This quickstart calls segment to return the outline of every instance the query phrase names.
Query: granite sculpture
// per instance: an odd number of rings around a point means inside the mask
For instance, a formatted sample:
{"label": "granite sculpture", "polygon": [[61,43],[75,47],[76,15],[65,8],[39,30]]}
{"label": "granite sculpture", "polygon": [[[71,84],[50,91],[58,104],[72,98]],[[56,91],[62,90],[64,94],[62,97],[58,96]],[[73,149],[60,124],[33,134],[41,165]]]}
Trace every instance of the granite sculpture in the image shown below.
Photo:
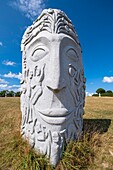
{"label": "granite sculpture", "polygon": [[76,32],[72,23],[65,13],[60,10],[54,9],[45,9],[38,18],[24,33],[21,45],[22,57],[22,74],[21,87],[22,91],[21,96],[21,105],[22,119],[21,132],[24,138],[28,140],[31,146],[37,151],[48,156],[52,165],[56,166],[61,158],[63,149],[65,144],[71,140],[77,140],[80,136],[82,132],[83,122],[82,116],[85,98],[85,82],[83,64],[82,66],[81,47]]}

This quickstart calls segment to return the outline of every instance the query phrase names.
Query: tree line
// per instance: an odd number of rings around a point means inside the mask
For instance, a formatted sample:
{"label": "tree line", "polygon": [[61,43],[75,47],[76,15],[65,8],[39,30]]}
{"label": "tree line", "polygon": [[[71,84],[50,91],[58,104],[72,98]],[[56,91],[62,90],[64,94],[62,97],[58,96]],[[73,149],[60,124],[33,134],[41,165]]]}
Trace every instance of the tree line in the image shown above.
{"label": "tree line", "polygon": [[0,92],[0,97],[20,97],[20,94],[22,93],[18,92],[11,91],[5,90],[1,91]]}
{"label": "tree line", "polygon": [[94,96],[104,96],[113,97],[113,91],[109,90],[106,91],[106,90],[102,88],[99,88],[96,90],[96,94],[91,95]]}
{"label": "tree line", "polygon": [[[113,97],[113,91],[109,90],[106,91],[106,90],[102,88],[98,88],[96,91],[96,93],[91,96],[104,96]],[[5,90],[1,91],[0,92],[0,97],[20,97],[21,93],[21,92],[18,91],[18,92],[11,91]]]}

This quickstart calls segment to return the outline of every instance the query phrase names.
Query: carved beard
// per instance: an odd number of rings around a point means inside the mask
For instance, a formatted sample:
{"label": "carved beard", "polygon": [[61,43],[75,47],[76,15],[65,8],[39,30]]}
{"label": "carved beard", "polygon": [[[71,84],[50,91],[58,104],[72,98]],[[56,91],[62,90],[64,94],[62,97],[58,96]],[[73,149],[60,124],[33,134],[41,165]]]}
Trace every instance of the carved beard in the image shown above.
{"label": "carved beard", "polygon": [[[78,70],[71,65],[69,65],[70,89],[68,84],[66,84],[66,88],[62,90],[59,94],[55,94],[44,86],[43,87],[45,65],[43,65],[40,69],[37,65],[35,68],[33,72],[34,72],[32,76],[28,76],[28,87],[25,95],[27,99],[27,105],[25,110],[26,110],[25,116],[24,119],[24,124],[23,133],[25,129],[24,137],[28,139],[32,147],[44,154],[47,154],[50,158],[51,163],[55,165],[56,165],[61,157],[63,147],[66,141],[77,139],[82,131],[81,126],[82,128],[82,118],[81,118],[83,111],[83,104],[79,96],[79,94],[84,85],[83,80],[81,77],[82,72]],[[60,106],[61,111],[63,110],[67,110],[68,112],[67,108],[63,108],[66,106],[67,107],[64,102],[65,98],[60,98],[60,94],[61,92],[65,97],[65,95],[68,90],[68,95],[70,92],[71,99],[73,102],[74,107],[71,112],[72,113],[66,112],[67,116],[62,117],[61,113],[60,112],[57,119],[56,115],[54,115],[58,113],[52,113],[54,116],[50,118],[46,113],[42,113],[38,110],[40,110],[40,100],[41,102],[45,101],[44,98],[46,91],[50,96],[54,97],[52,99],[58,101],[55,101],[58,105],[56,109],[59,110],[58,106]],[[55,107],[54,102],[50,103],[51,107],[51,109]],[[56,125],[54,129],[53,124]],[[47,99],[46,97],[46,101],[50,99],[49,98]],[[45,112],[46,110],[46,105],[45,107]],[[81,83],[80,79],[82,79]],[[44,118],[44,114],[46,115]]]}

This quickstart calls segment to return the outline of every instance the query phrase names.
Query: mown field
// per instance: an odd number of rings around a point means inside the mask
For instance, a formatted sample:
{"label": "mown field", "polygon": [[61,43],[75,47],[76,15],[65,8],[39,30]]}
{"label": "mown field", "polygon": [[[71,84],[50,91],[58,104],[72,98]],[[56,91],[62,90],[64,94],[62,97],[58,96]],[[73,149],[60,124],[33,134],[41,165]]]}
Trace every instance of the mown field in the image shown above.
{"label": "mown field", "polygon": [[[113,98],[107,97],[87,97],[86,100],[84,119],[84,123],[83,136],[81,140],[77,142],[71,142],[67,145],[67,149],[63,152],[63,157],[59,164],[56,168],[56,170],[86,170],[113,170]],[[47,158],[42,155],[36,155],[36,154],[25,141],[23,141],[20,135],[21,116],[19,98],[10,98],[0,98],[0,170],[50,170],[55,169],[50,166]]]}

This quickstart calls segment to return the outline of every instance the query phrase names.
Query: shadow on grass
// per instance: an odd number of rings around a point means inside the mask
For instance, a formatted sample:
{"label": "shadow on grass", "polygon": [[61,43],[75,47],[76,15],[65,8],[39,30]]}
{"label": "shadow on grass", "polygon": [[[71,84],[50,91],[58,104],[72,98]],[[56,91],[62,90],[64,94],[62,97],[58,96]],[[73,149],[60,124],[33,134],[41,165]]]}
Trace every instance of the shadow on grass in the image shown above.
{"label": "shadow on grass", "polygon": [[86,135],[87,132],[91,133],[95,133],[96,132],[100,134],[102,134],[108,131],[109,127],[111,123],[111,119],[84,119],[83,122],[83,130]]}

